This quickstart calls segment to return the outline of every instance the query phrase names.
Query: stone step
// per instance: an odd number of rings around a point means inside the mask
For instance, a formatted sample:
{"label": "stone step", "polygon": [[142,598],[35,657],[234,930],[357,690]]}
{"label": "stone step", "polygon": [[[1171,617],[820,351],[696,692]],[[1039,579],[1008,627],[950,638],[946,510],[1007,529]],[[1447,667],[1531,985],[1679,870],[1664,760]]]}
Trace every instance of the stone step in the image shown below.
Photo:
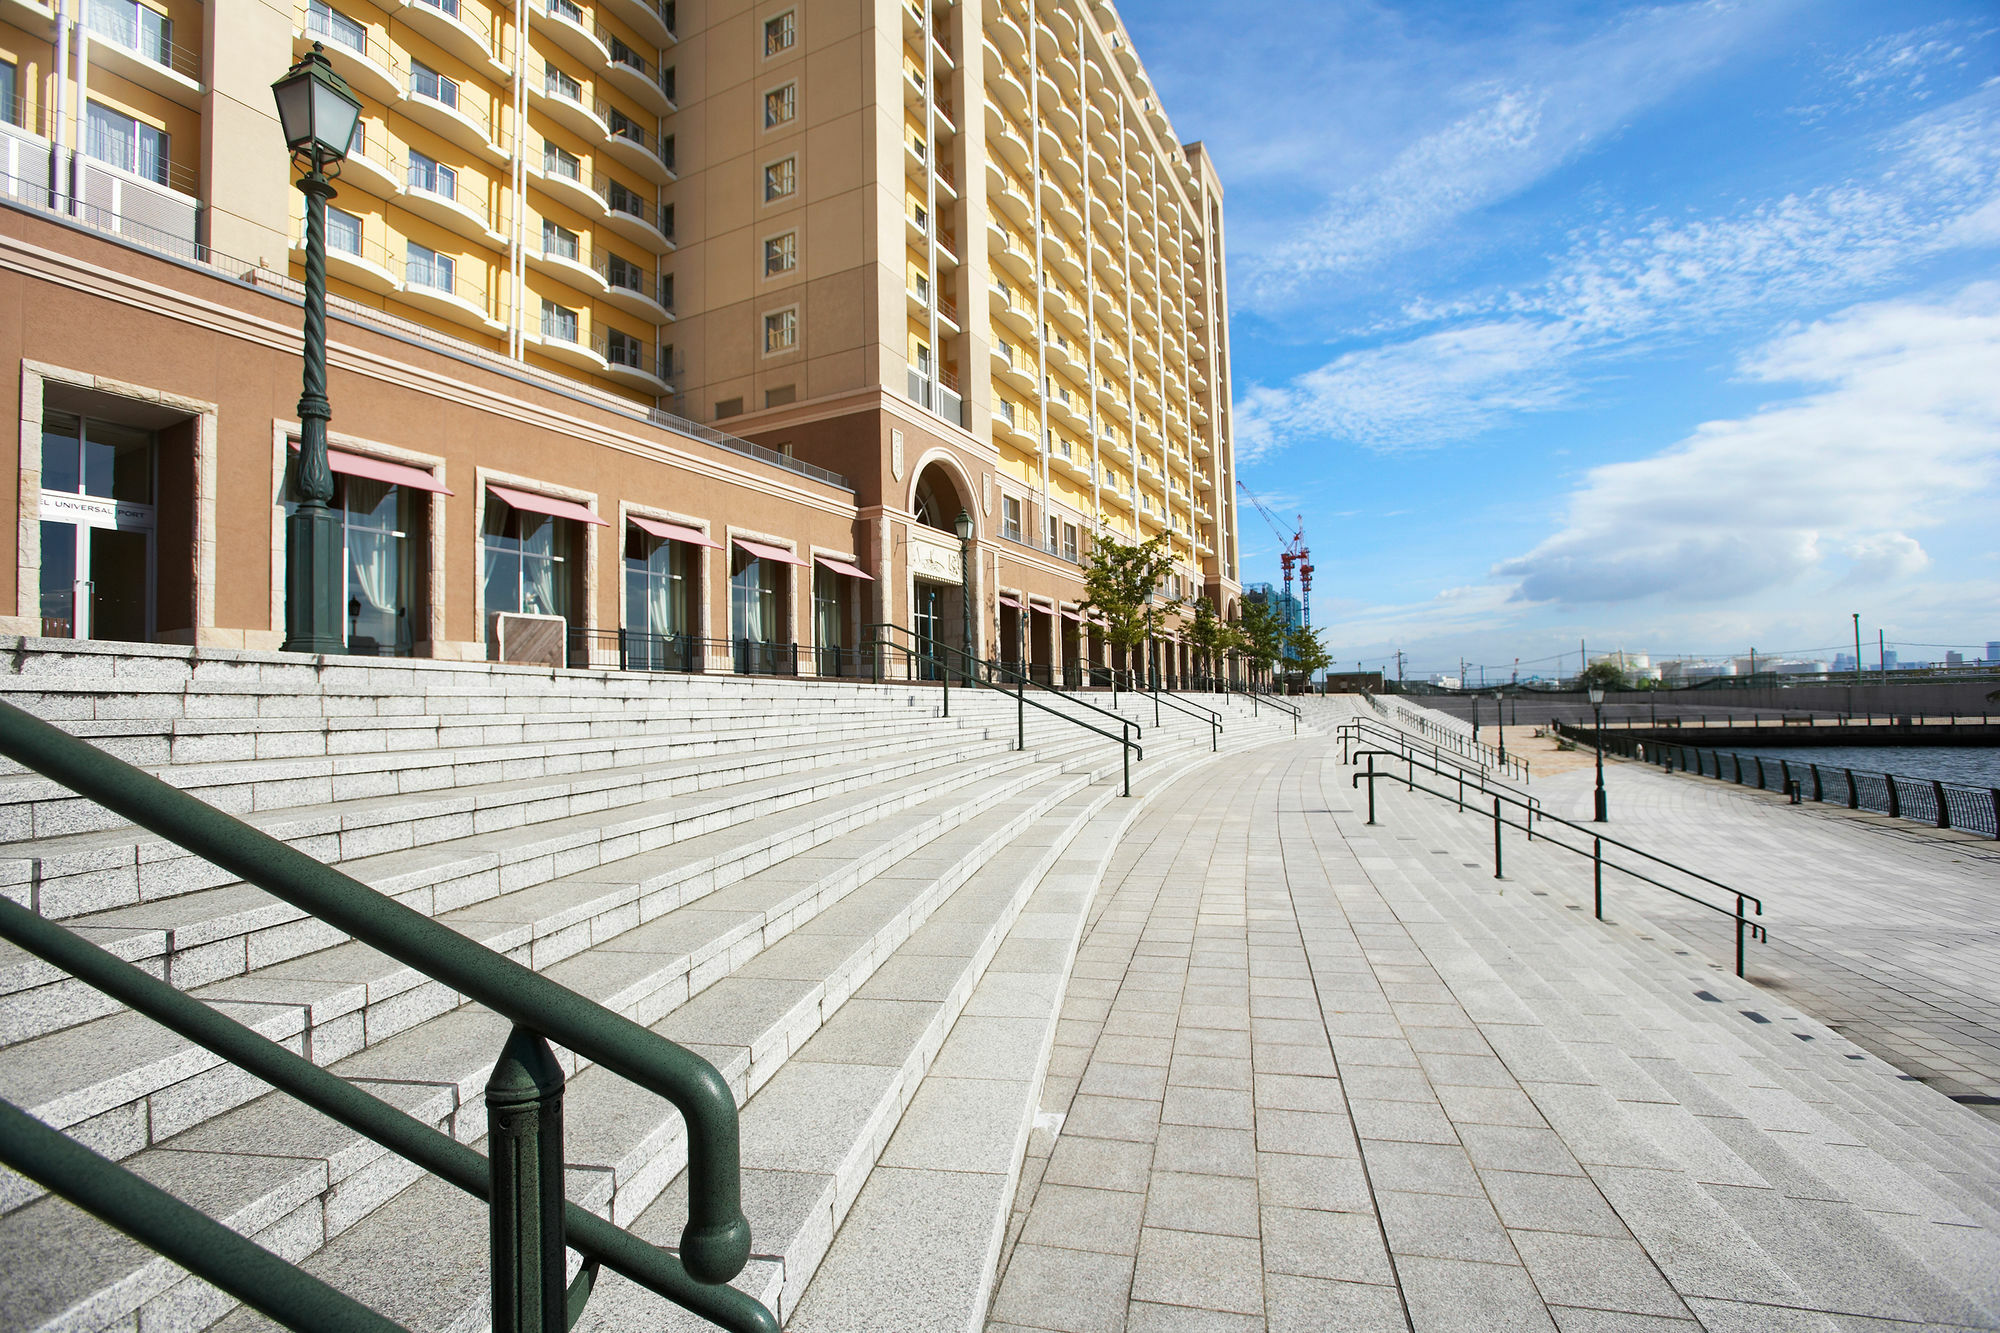
{"label": "stone step", "polygon": [[[1081,779],[1056,776],[994,806],[897,864],[901,871],[806,898],[795,884],[778,880],[738,886],[738,911],[713,911],[708,900],[664,915],[548,970],[553,979],[697,1049],[723,1069],[742,1104],[774,1077],[795,1049],[927,921],[939,920],[926,941],[963,939],[967,932],[933,915],[968,882],[1003,875],[992,860],[1058,801],[1081,788]],[[455,1305],[466,1291],[484,1292],[483,1205],[426,1177],[404,1191],[412,1172],[308,1112],[313,1156],[293,1165],[330,1180],[322,1193],[323,1245],[308,1247],[308,1267],[353,1274],[359,1253],[389,1289],[356,1292],[394,1318],[411,1319],[410,1303]],[[685,1142],[673,1108],[565,1052],[559,1055],[571,1077],[566,1110],[574,1198],[621,1221],[647,1210],[685,1165]],[[465,1006],[349,1057],[334,1070],[369,1086],[424,1086],[442,1098],[424,1105],[465,1142],[484,1135],[483,1084],[509,1025],[479,1006]],[[197,1126],[139,1156],[143,1158],[193,1151],[233,1155],[274,1142],[297,1142],[300,1111],[275,1093]],[[67,1308],[101,1311],[132,1278],[117,1266],[65,1275]],[[67,1205],[46,1198],[0,1221],[22,1244]],[[178,1304],[214,1315],[219,1297],[194,1288],[149,1296],[163,1314]],[[763,893],[763,925],[746,937],[741,928],[753,887]],[[698,959],[719,953],[727,970],[707,977]],[[155,1305],[120,1310],[154,1326]],[[451,1226],[412,1227],[415,1217],[455,1218]],[[406,1281],[419,1254],[427,1282]],[[238,1214],[259,1203],[231,1201]],[[746,1150],[754,1140],[746,1112]],[[281,1181],[295,1190],[296,1170]],[[60,1327],[103,1327],[66,1321]],[[0,1307],[20,1308],[12,1295]]]}

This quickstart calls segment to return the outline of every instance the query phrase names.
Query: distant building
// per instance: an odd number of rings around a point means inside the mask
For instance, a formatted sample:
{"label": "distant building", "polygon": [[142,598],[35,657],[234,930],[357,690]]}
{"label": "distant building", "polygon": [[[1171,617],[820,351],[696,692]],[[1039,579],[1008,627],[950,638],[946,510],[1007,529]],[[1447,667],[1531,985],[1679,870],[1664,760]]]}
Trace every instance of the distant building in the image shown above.
{"label": "distant building", "polygon": [[1985,661],[1989,663],[2000,663],[2000,641],[1988,641],[1985,646]]}
{"label": "distant building", "polygon": [[1298,598],[1269,583],[1247,585],[1244,592],[1245,600],[1269,605],[1280,612],[1284,629],[1287,633],[1303,625],[1303,606]]}
{"label": "distant building", "polygon": [[1825,661],[1792,660],[1782,660],[1770,665],[1766,669],[1781,675],[1820,675],[1827,674],[1829,667]]}
{"label": "distant building", "polygon": [[1854,671],[1856,667],[1856,659],[1853,655],[1845,654],[1836,654],[1832,663],[1832,671],[1836,673]]}
{"label": "distant building", "polygon": [[1949,667],[1958,667],[1965,665],[1965,658],[1961,652],[1954,650],[1948,650],[1945,659],[1945,664]]}
{"label": "distant building", "polygon": [[1684,663],[1680,674],[1687,679],[1705,679],[1733,677],[1738,673],[1734,662],[1724,662],[1719,664],[1697,663]]}

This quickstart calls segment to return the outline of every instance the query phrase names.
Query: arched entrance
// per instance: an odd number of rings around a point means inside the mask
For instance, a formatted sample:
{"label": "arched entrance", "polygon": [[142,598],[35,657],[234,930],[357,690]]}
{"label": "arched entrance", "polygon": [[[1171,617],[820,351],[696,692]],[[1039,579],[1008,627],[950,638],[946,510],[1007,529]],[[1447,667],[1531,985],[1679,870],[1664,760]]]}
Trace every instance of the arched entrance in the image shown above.
{"label": "arched entrance", "polygon": [[[973,624],[977,623],[978,590],[976,577],[967,580],[961,570],[961,544],[955,528],[960,514],[976,515],[969,481],[953,464],[936,458],[918,468],[911,487],[910,508],[916,522],[909,535],[909,630],[952,651],[940,654],[947,660],[955,660],[958,653],[978,651],[978,635],[968,635],[967,606],[974,607]],[[936,679],[940,673],[937,662],[923,661],[916,664],[919,678]]]}

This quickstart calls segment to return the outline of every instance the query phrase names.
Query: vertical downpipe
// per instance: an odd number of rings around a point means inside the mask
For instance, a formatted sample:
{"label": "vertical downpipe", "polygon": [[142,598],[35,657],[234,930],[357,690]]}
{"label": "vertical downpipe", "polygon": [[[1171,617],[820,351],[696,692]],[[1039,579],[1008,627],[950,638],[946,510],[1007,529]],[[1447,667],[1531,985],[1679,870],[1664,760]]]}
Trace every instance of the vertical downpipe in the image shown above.
{"label": "vertical downpipe", "polygon": [[525,211],[526,159],[525,155],[526,55],[528,44],[528,21],[527,0],[516,0],[514,37],[515,47],[514,58],[513,157],[510,174],[513,197],[509,242],[510,308],[509,317],[509,356],[516,360],[525,360]]}
{"label": "vertical downpipe", "polygon": [[68,13],[68,0],[57,0],[57,48],[54,87],[53,117],[48,127],[50,142],[49,206],[53,209],[63,209],[63,151],[66,140],[70,142],[73,150],[75,136],[66,114],[68,69],[71,20]]}

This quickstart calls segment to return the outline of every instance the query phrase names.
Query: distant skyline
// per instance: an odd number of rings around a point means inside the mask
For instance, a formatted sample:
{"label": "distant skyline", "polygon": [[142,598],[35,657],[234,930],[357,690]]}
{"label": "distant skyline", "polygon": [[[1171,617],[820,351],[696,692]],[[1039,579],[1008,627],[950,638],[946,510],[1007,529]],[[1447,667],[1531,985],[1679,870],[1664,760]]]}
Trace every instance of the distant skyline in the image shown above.
{"label": "distant skyline", "polygon": [[[1311,609],[1336,662],[1506,663],[1576,658],[1578,640],[1658,654],[1837,651],[1860,610],[1869,654],[1879,626],[1896,647],[1977,650],[2000,631],[2000,16],[1990,3],[1724,0],[1638,5],[1535,3],[1132,3],[1120,9],[1182,139],[1207,142],[1226,188],[1234,388],[1241,479],[1287,521],[1302,513],[1317,569]],[[1240,532],[1245,582],[1278,582],[1281,541],[1246,503]]]}

